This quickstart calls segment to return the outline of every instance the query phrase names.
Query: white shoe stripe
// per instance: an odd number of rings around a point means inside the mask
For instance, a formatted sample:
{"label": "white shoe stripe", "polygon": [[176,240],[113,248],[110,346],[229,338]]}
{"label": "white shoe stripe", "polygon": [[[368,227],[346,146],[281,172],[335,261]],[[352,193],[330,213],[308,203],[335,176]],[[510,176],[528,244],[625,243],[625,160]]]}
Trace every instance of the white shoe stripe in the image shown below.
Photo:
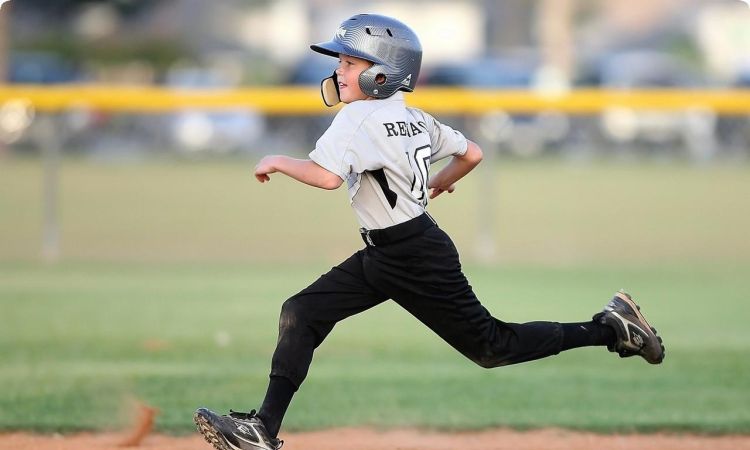
{"label": "white shoe stripe", "polygon": [[[632,325],[632,326],[648,336],[650,334],[645,331],[640,327],[631,321],[625,319],[616,312],[612,311],[611,314],[615,317],[622,323],[625,330],[628,336],[628,342],[632,342],[631,335],[628,329],[628,324]],[[639,349],[643,347],[641,346]]]}

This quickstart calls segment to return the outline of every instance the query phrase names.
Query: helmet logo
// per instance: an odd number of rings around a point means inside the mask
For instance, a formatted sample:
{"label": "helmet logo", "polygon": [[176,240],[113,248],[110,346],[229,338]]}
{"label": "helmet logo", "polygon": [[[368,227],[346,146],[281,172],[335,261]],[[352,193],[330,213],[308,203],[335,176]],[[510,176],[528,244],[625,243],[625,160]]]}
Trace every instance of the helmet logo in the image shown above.
{"label": "helmet logo", "polygon": [[412,74],[410,74],[403,80],[402,80],[401,84],[407,86],[409,86],[411,82]]}
{"label": "helmet logo", "polygon": [[340,27],[336,30],[335,37],[342,39],[344,38],[347,30],[345,28],[341,27]]}

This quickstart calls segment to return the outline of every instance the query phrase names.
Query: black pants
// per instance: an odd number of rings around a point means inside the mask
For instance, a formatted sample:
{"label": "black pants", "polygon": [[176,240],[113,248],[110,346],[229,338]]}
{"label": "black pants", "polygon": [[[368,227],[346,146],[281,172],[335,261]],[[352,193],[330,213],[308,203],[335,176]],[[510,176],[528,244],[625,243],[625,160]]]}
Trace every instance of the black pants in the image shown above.
{"label": "black pants", "polygon": [[479,302],[462,272],[458,254],[449,236],[437,226],[432,226],[419,234],[398,242],[382,246],[367,246],[322,276],[307,288],[287,300],[283,305],[280,317],[278,344],[273,356],[271,375],[285,377],[299,387],[305,378],[312,360],[314,349],[321,344],[337,322],[386,301],[392,299],[461,353],[482,367],[489,368],[529,361],[559,353],[562,345],[562,327],[557,322],[506,323],[494,318]]}

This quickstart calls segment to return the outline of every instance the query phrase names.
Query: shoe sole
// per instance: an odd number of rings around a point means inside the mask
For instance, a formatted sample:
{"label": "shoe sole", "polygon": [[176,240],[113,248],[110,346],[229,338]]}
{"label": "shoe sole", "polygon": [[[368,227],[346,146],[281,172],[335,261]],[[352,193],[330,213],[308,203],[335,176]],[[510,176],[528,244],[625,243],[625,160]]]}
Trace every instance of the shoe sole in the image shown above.
{"label": "shoe sole", "polygon": [[221,434],[211,424],[207,418],[206,418],[197,411],[194,415],[194,421],[198,430],[207,442],[213,446],[216,450],[236,450],[231,446],[229,445]]}
{"label": "shoe sole", "polygon": [[[645,331],[652,333],[658,342],[661,348],[661,353],[659,359],[652,362],[647,359],[647,362],[654,364],[659,364],[663,361],[665,354],[665,350],[662,338],[657,333],[656,329],[650,325],[640,311],[640,306],[635,303],[626,293],[619,292],[614,295],[626,303],[627,303],[638,319],[640,321],[647,327]],[[615,312],[610,309],[613,314],[617,314]]]}

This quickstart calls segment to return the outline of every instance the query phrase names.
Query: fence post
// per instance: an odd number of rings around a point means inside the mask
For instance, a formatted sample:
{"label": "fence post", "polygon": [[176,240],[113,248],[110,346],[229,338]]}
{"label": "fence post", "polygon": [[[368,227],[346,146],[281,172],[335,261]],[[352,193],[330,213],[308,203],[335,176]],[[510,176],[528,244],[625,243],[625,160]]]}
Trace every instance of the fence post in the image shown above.
{"label": "fence post", "polygon": [[478,204],[478,221],[476,247],[475,253],[480,261],[484,263],[494,263],[497,259],[497,246],[495,236],[497,225],[496,211],[498,198],[496,193],[497,175],[497,159],[502,147],[511,137],[513,131],[511,118],[507,113],[501,110],[491,110],[481,115],[473,117],[475,128],[474,132],[480,139],[478,143],[483,150],[483,161],[479,168],[480,182],[480,192]]}
{"label": "fence post", "polygon": [[43,192],[42,257],[45,262],[54,263],[58,261],[61,255],[60,246],[60,227],[59,210],[60,182],[59,178],[61,151],[61,137],[58,131],[57,116],[53,113],[49,113],[38,116],[39,123],[38,144],[42,154],[43,176]]}

